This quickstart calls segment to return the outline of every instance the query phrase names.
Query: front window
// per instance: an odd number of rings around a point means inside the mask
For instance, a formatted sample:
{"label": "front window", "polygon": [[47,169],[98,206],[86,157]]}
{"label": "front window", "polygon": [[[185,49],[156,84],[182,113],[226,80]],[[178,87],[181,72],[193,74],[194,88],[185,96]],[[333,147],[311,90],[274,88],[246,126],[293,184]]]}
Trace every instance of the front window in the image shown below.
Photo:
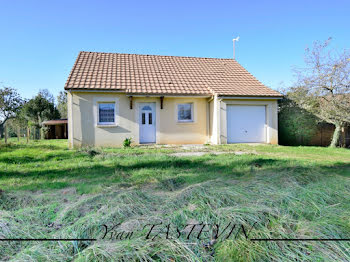
{"label": "front window", "polygon": [[193,120],[193,104],[189,103],[187,104],[179,104],[178,107],[178,121],[181,122],[192,122]]}
{"label": "front window", "polygon": [[98,114],[99,124],[115,124],[115,103],[99,103],[98,106]]}

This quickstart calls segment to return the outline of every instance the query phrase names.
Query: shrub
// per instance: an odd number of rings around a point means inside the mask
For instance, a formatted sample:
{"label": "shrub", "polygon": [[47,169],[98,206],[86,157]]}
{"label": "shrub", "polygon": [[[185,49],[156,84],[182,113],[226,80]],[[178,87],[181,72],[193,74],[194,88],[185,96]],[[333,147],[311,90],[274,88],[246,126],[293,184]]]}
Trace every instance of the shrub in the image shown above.
{"label": "shrub", "polygon": [[279,131],[279,143],[282,145],[288,145],[292,146],[303,145],[310,145],[310,141],[312,137],[316,134],[317,130],[317,124],[320,120],[318,118],[305,110],[301,108],[293,101],[287,98],[283,98],[279,103],[278,121]]}
{"label": "shrub", "polygon": [[125,138],[123,142],[123,147],[125,148],[130,147],[132,142],[132,138]]}
{"label": "shrub", "polygon": [[84,147],[80,148],[80,150],[78,151],[85,153],[91,157],[93,157],[101,153],[95,149],[95,148],[87,146],[88,147]]}

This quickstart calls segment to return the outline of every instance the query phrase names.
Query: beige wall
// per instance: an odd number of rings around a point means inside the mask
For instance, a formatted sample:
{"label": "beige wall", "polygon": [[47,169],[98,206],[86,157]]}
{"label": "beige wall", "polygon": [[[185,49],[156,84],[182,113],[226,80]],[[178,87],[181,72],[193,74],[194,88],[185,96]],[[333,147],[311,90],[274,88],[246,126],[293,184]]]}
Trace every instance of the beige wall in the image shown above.
{"label": "beige wall", "polygon": [[[131,110],[129,106],[129,98],[124,94],[119,93],[83,92],[73,92],[68,94],[68,112],[69,142],[70,146],[74,145],[76,147],[89,145],[96,146],[120,146],[126,137],[131,137],[134,143],[139,143],[139,127],[138,123],[139,117],[139,103],[146,102],[156,102],[156,142],[159,144],[202,144],[208,142],[207,98],[175,98],[165,97],[163,103],[163,109],[160,109],[160,97],[133,97],[133,109]],[[116,102],[116,110],[117,114],[115,126],[99,126],[97,123],[97,106],[98,102],[108,102],[110,101]],[[177,122],[177,103],[193,103],[194,107],[194,122],[182,123]]]}
{"label": "beige wall", "polygon": [[[208,132],[207,105],[207,98],[170,98],[164,97],[164,108],[160,111],[158,104],[157,107],[159,114],[160,118],[160,122],[157,126],[159,127],[159,132],[157,132],[157,143],[164,144],[203,144],[208,142]],[[194,108],[194,122],[180,123],[177,120],[177,103],[193,103]]]}
{"label": "beige wall", "polygon": [[226,105],[262,105],[266,106],[266,143],[273,144],[278,144],[278,122],[277,101],[275,98],[274,100],[254,99],[250,100],[246,99],[219,99],[220,117],[219,129],[220,139],[219,143],[223,144],[227,144],[227,124]]}
{"label": "beige wall", "polygon": [[[154,102],[156,105],[156,144],[203,144],[209,142],[213,144],[223,144],[227,143],[226,109],[227,104],[248,105],[266,105],[266,125],[267,143],[278,144],[277,100],[251,99],[224,99],[214,96],[212,98],[180,97],[165,97],[163,103],[163,109],[160,109],[160,97],[133,97],[133,110],[130,109],[129,98],[123,93],[81,92],[68,93],[68,119],[69,145],[80,146],[120,146],[125,138],[131,137],[135,145],[139,143],[139,103],[148,102]],[[112,101],[116,103],[116,120],[117,124],[114,126],[99,126],[97,123],[97,108],[98,102],[108,102]],[[194,107],[194,121],[187,123],[179,123],[177,120],[177,103],[193,103]]]}

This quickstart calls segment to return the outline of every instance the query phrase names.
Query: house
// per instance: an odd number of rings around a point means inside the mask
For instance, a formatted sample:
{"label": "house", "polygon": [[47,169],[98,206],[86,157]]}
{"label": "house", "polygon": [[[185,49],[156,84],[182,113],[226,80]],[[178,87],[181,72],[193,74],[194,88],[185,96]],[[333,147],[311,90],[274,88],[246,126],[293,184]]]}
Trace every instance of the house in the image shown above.
{"label": "house", "polygon": [[256,79],[234,59],[227,59],[125,54],[113,53],[80,52],[64,87],[68,94],[68,125],[69,143],[71,147],[90,145],[95,146],[120,146],[125,138],[131,138],[135,144],[149,143],[166,144],[201,144],[210,143],[215,144],[238,143],[278,143],[277,101],[283,95],[265,86]]}
{"label": "house", "polygon": [[44,126],[48,128],[48,129],[45,135],[45,139],[67,139],[68,137],[68,127],[67,129],[68,120],[66,119],[54,119],[56,120],[51,120],[45,121],[42,123],[43,125]]}

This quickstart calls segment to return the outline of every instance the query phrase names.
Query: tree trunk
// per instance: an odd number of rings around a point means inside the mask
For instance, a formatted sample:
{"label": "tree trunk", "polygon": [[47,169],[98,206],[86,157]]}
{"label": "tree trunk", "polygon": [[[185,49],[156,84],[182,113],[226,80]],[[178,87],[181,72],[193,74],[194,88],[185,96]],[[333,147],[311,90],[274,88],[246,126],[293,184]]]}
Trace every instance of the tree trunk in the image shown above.
{"label": "tree trunk", "polygon": [[19,143],[20,140],[20,128],[18,125],[17,130],[17,139]]}
{"label": "tree trunk", "polygon": [[42,120],[40,115],[38,112],[38,121],[39,133],[38,135],[39,139],[44,139],[43,137],[44,133],[43,135],[43,129]]}
{"label": "tree trunk", "polygon": [[7,144],[8,137],[7,132],[7,126],[5,123],[4,130],[5,144]]}
{"label": "tree trunk", "polygon": [[42,127],[40,127],[40,138],[41,140],[45,139],[44,128]]}
{"label": "tree trunk", "polygon": [[29,142],[30,134],[30,130],[28,126],[27,127],[27,134],[26,139],[27,137],[27,144]]}
{"label": "tree trunk", "polygon": [[337,124],[336,123],[335,128],[332,139],[330,146],[331,147],[337,147],[339,141],[341,129],[341,125]]}
{"label": "tree trunk", "polygon": [[32,130],[33,134],[33,140],[38,140],[39,137],[38,132],[38,128],[35,126],[34,125]]}

